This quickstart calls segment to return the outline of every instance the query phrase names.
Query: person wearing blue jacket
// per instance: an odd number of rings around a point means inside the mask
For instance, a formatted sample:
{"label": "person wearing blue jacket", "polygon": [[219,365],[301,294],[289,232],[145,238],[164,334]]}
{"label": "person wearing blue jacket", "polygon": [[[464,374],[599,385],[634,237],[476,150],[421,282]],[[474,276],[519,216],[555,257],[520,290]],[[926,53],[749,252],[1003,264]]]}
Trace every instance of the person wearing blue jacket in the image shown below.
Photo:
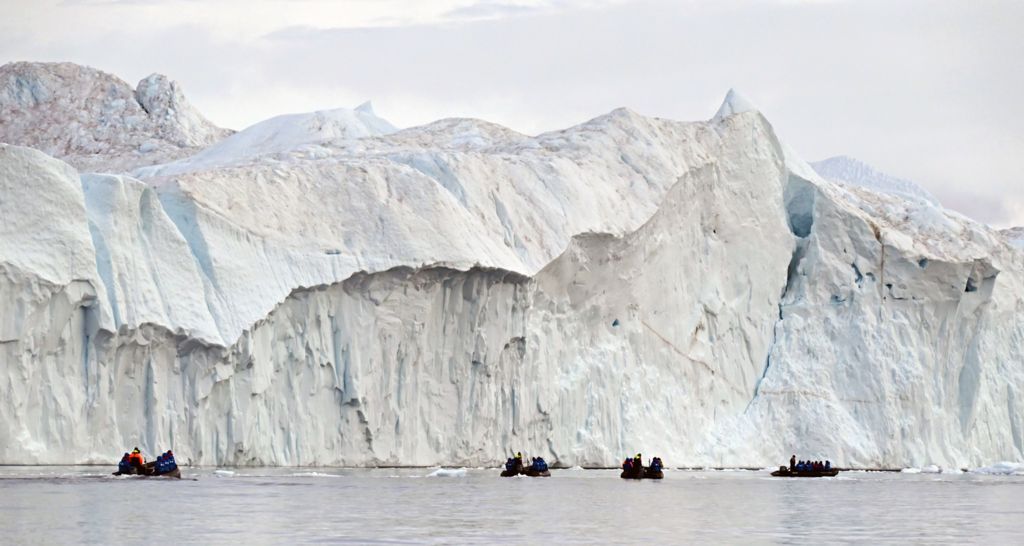
{"label": "person wearing blue jacket", "polygon": [[118,471],[122,473],[127,473],[131,469],[131,465],[129,453],[125,452],[121,460],[118,465]]}

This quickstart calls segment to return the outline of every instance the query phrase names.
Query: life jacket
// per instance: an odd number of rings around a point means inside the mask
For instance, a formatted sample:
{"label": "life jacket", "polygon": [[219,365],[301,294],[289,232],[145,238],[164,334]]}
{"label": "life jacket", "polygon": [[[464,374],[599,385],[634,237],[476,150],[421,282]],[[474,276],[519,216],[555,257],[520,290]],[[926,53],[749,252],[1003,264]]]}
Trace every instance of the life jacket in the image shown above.
{"label": "life jacket", "polygon": [[141,466],[145,464],[143,456],[140,452],[136,452],[129,455],[129,464]]}

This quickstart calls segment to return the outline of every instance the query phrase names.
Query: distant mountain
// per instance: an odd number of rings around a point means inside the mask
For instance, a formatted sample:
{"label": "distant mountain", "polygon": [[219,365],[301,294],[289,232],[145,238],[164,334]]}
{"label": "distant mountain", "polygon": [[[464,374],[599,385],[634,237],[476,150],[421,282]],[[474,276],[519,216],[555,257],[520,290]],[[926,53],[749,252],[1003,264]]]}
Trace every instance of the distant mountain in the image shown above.
{"label": "distant mountain", "polygon": [[1011,244],[1019,248],[1024,249],[1024,226],[1015,227],[1001,230],[1001,232]]}
{"label": "distant mountain", "polygon": [[847,156],[836,156],[810,164],[818,174],[830,181],[867,188],[877,192],[898,195],[906,198],[926,201],[934,205],[939,205],[939,200],[926,190],[914,182],[888,175],[861,161]]}
{"label": "distant mountain", "polygon": [[18,62],[0,66],[0,142],[32,147],[64,160],[83,171],[123,172],[139,166],[165,162],[192,154],[232,133],[211,123],[188,103],[179,84],[159,74],[154,74],[140,81],[135,88],[115,76],[89,67],[68,63],[40,63]]}

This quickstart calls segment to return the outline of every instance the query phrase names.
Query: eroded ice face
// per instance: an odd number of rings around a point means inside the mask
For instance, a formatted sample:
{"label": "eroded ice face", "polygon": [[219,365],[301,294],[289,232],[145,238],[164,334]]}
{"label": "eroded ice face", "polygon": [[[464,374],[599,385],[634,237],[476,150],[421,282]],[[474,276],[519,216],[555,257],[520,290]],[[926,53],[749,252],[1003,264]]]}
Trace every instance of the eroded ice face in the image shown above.
{"label": "eroded ice face", "polygon": [[[777,463],[793,451],[840,465],[960,467],[1019,457],[1021,421],[1022,256],[1000,233],[922,201],[824,180],[778,139],[764,117],[731,93],[719,115],[707,122],[685,123],[647,118],[622,109],[572,128],[530,137],[478,120],[446,120],[397,132],[365,107],[274,118],[184,159],[122,175],[80,175],[62,162],[25,147],[0,147],[1,296],[0,345],[11,394],[0,403],[0,416],[11,424],[0,444],[0,462],[100,462],[112,446],[140,444],[151,451],[172,447],[181,461],[249,464],[496,464],[512,449],[523,449],[560,465],[615,465],[621,455],[641,449],[682,465],[758,466]],[[152,111],[169,103],[141,93]]]}

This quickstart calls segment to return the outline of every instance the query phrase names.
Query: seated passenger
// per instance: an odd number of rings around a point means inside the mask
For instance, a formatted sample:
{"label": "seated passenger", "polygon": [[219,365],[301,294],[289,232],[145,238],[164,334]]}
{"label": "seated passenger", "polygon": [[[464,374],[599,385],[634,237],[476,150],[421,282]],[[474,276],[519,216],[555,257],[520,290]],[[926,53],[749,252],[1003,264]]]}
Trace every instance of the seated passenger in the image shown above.
{"label": "seated passenger", "polygon": [[514,459],[510,457],[511,458],[508,458],[505,464],[505,469],[510,472],[514,470],[515,464]]}
{"label": "seated passenger", "polygon": [[121,459],[118,464],[118,472],[124,472],[129,471],[127,470],[131,468],[131,464],[130,460],[129,455],[126,451]]}
{"label": "seated passenger", "polygon": [[826,460],[825,463],[824,468],[826,471],[831,470],[831,464],[829,460]]}
{"label": "seated passenger", "polygon": [[131,466],[140,467],[144,466],[145,462],[144,458],[137,446],[132,451],[129,456],[129,462]]}

